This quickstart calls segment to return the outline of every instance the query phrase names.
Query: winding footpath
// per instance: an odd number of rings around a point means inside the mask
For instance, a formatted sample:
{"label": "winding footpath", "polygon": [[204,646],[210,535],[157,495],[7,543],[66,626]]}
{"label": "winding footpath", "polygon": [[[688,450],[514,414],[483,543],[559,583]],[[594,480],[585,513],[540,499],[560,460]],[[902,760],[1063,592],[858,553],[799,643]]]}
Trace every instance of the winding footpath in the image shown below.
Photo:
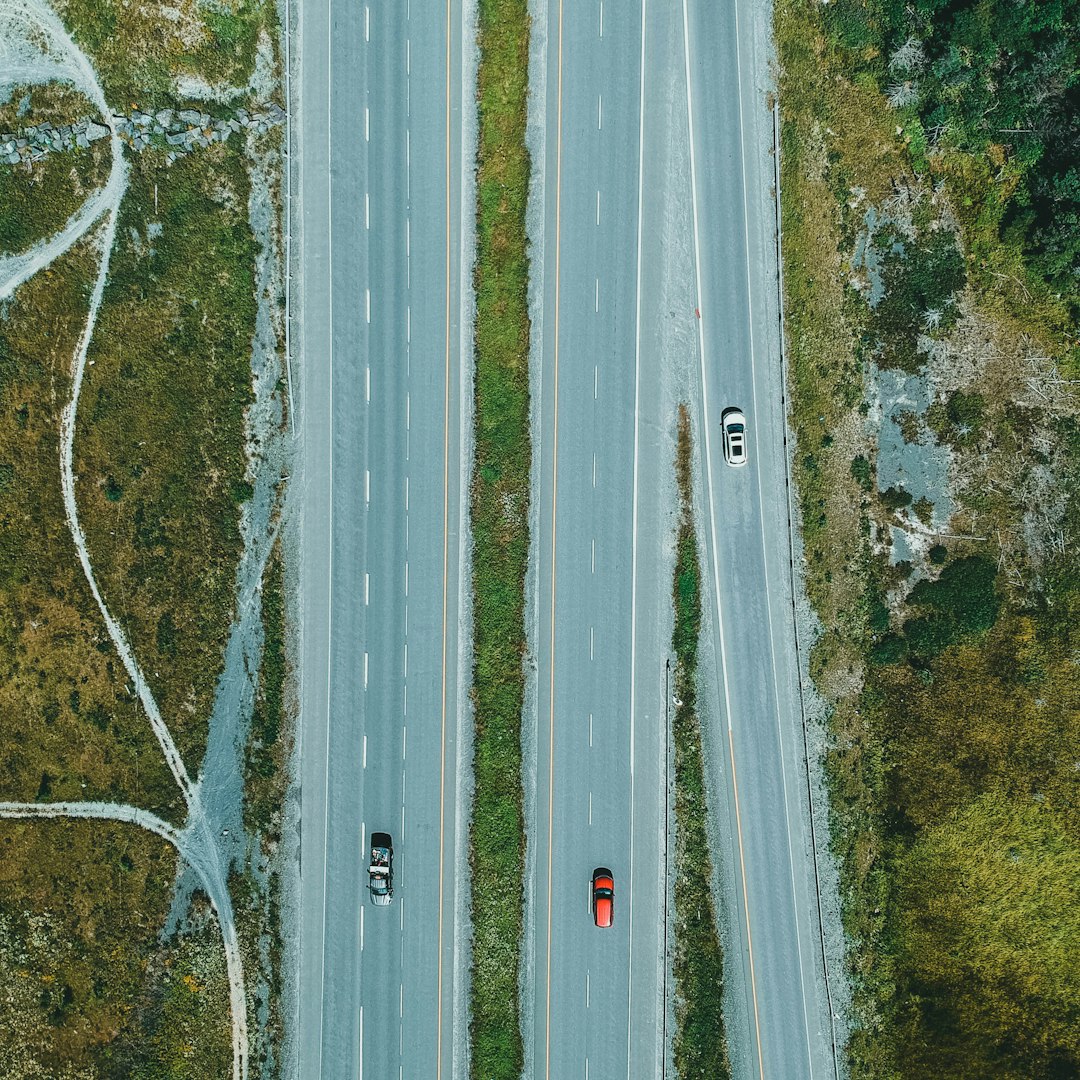
{"label": "winding footpath", "polygon": [[70,81],[96,105],[104,123],[110,127],[112,164],[107,184],[88,198],[60,232],[23,253],[0,258],[0,301],[11,296],[20,285],[46,267],[97,228],[96,243],[100,251],[100,262],[85,324],[74,360],[71,398],[62,412],[60,448],[61,483],[67,522],[83,571],[112,641],[136,690],[152,729],[188,809],[187,825],[180,830],[145,810],[130,805],[95,802],[0,803],[0,818],[45,819],[63,818],[113,820],[133,824],[153,832],[174,846],[180,857],[194,869],[216,913],[222,933],[230,993],[234,1080],[246,1080],[248,1073],[248,1041],[244,974],[224,862],[200,800],[200,782],[192,781],[127,638],[108,609],[96,580],[76,504],[72,461],[76,416],[87,355],[108,274],[120,205],[127,188],[127,170],[122,143],[89,58],[79,49],[53,10],[38,0],[0,0],[0,59],[6,72],[17,71],[23,82]]}

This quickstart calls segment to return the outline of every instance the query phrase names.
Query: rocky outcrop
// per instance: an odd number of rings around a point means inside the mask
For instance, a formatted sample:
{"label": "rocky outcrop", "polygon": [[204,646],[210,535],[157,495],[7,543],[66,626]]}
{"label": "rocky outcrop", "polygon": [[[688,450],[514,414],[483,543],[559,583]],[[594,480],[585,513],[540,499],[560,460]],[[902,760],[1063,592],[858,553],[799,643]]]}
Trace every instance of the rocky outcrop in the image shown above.
{"label": "rocky outcrop", "polygon": [[[209,146],[215,142],[226,142],[234,133],[251,132],[262,133],[285,122],[285,111],[275,103],[253,108],[238,108],[230,117],[215,117],[195,109],[164,109],[152,114],[136,110],[127,115],[112,115],[110,121],[122,141],[136,152],[151,148],[166,149],[166,161],[170,164],[180,156]],[[7,134],[0,133],[0,162],[12,165],[36,162],[50,152],[86,149],[93,143],[109,136],[111,128],[91,119],[83,119],[70,125],[57,125],[47,122]]]}

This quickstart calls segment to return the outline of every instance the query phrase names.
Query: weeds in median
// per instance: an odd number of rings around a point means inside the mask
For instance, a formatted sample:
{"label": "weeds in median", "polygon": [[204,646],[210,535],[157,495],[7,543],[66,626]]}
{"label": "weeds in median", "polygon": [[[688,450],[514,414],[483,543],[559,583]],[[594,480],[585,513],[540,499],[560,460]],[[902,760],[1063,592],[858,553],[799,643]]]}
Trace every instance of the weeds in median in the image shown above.
{"label": "weeds in median", "polygon": [[529,29],[527,0],[481,0],[479,7],[479,102],[475,359],[475,462],[469,503],[473,541],[474,643],[473,703],[475,708],[474,799],[470,836],[472,883],[471,1075],[479,1080],[511,1080],[520,1076],[523,1065],[518,986],[523,900],[524,846],[521,765],[521,718],[524,696],[524,584],[529,548],[528,510],[531,457],[529,422],[526,208],[530,162],[525,144]]}
{"label": "weeds in median", "polygon": [[677,473],[681,510],[677,538],[673,599],[675,616],[672,644],[676,659],[674,689],[676,703],[673,728],[675,769],[675,945],[676,1025],[674,1055],[676,1071],[681,1080],[727,1080],[731,1075],[722,1007],[723,987],[723,959],[712,889],[712,864],[706,823],[708,814],[700,724],[696,708],[697,656],[701,622],[701,579],[692,509],[692,440],[687,406],[680,405],[678,422]]}

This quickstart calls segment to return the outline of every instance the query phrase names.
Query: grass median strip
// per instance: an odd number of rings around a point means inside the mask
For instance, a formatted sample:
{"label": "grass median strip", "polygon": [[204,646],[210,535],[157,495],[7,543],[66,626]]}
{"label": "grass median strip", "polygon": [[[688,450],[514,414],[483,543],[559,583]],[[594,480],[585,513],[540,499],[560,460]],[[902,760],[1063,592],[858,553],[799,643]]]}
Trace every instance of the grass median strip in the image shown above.
{"label": "grass median strip", "polygon": [[692,440],[688,410],[681,404],[678,423],[677,472],[681,509],[677,538],[674,589],[675,714],[673,731],[675,758],[675,944],[676,1026],[674,1050],[676,1074],[682,1079],[726,1080],[731,1074],[722,1010],[723,959],[711,886],[712,868],[707,829],[707,808],[700,723],[696,707],[697,655],[701,621],[701,578],[692,508]]}
{"label": "grass median strip", "polygon": [[525,216],[530,164],[525,142],[529,28],[527,0],[481,0],[479,7],[479,127],[477,169],[477,230],[475,364],[475,459],[469,507],[473,537],[474,649],[473,703],[475,708],[474,797],[470,836],[473,944],[470,1037],[472,1077],[494,1080],[519,1077],[524,1063],[517,992],[523,901],[524,842],[520,738],[524,688],[524,586],[529,544],[528,519],[530,466],[528,360],[529,329]]}

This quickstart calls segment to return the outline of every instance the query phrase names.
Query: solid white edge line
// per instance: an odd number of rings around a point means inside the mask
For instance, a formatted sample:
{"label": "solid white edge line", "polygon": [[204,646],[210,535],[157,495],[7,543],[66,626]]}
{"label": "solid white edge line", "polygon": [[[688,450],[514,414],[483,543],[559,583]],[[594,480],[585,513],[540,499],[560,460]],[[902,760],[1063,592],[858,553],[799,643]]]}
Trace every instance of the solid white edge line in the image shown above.
{"label": "solid white edge line", "polygon": [[[695,274],[699,316],[698,320],[699,358],[702,386],[702,420],[704,429],[705,463],[707,478],[714,595],[716,605],[721,667],[724,685],[724,698],[728,724],[729,744],[733,749],[729,680],[726,663],[726,647],[718,565],[714,491],[709,418],[708,412],[707,371],[705,359],[705,319],[700,314],[702,299],[701,250],[698,211],[689,36],[689,21],[687,0],[682,0],[684,51],[689,141]],[[765,1076],[755,978],[748,897],[744,871],[741,870],[744,900],[744,916],[747,933],[747,950],[750,973],[759,1077],[763,1080]],[[734,777],[734,760],[731,769]]]}
{"label": "solid white edge line", "polygon": [[[320,987],[325,985],[326,932],[328,851],[329,792],[332,662],[333,604],[328,602],[327,623],[327,671],[324,790],[324,835],[320,964]],[[333,20],[331,16],[332,2],[327,0],[328,33],[327,40],[327,144],[328,165],[326,181],[327,185],[327,266],[332,276],[333,256],[332,252],[333,232],[333,184],[331,123],[333,92]],[[332,597],[333,567],[333,390],[333,290],[332,285],[328,291],[329,333],[328,361],[330,396],[330,413],[328,422],[330,451],[328,474],[330,492],[328,514],[328,589]],[[320,993],[319,1016],[319,1041],[318,1067],[320,1079],[322,1075],[324,1019],[324,998]]]}
{"label": "solid white edge line", "polygon": [[633,986],[633,890],[635,810],[635,774],[634,770],[636,689],[636,659],[637,631],[636,612],[638,553],[639,471],[639,417],[640,395],[642,264],[645,76],[647,0],[641,0],[641,43],[639,63],[639,133],[635,324],[635,392],[632,515],[631,616],[631,649],[629,722],[630,812],[629,819],[628,918],[627,951],[628,955],[626,1068],[628,1080],[631,1075],[631,1054]]}
{"label": "solid white edge line", "polygon": [[[801,991],[806,1039],[807,1059],[811,1080],[814,1074],[813,1050],[808,1010],[798,900],[795,875],[795,864],[790,825],[790,813],[776,657],[775,636],[772,629],[772,600],[769,582],[768,560],[764,527],[761,531],[761,539],[775,702],[775,715],[780,752],[781,774],[786,828]],[[747,245],[746,252],[747,296],[752,398],[755,418],[759,415],[757,405],[757,386],[754,341],[752,271],[749,250],[750,234],[746,171],[746,145],[742,87],[741,51],[739,47],[739,25],[738,0],[733,3],[734,16],[739,119],[743,190],[744,229]],[[755,455],[758,483],[759,516],[763,525],[765,520],[763,490],[761,474],[761,453]],[[754,428],[755,450],[757,447],[757,423]],[[780,333],[785,331],[781,324]]]}

